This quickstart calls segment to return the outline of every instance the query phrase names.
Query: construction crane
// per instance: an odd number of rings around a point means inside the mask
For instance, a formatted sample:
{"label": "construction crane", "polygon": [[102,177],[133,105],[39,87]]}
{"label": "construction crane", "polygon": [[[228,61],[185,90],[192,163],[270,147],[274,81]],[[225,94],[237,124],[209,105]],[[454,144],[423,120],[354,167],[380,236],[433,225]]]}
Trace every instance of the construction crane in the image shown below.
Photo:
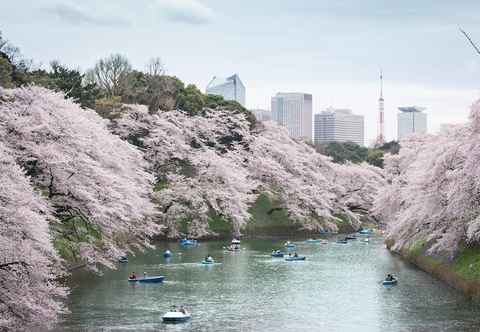
{"label": "construction crane", "polygon": [[480,50],[477,46],[472,40],[468,34],[463,30],[460,27],[459,29],[461,32],[466,38],[470,43],[478,54],[480,55]]}

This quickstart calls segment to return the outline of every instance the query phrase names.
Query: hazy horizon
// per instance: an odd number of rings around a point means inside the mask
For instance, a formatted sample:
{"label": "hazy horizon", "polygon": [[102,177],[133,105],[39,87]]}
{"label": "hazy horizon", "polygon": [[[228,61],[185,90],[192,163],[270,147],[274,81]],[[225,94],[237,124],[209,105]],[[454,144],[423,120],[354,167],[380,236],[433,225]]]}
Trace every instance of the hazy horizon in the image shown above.
{"label": "hazy horizon", "polygon": [[166,65],[167,73],[194,84],[204,91],[209,80],[214,76],[227,76],[237,72],[246,86],[247,108],[270,108],[270,98],[277,92],[299,91],[313,94],[314,114],[328,107],[347,108],[365,116],[366,143],[375,136],[379,91],[379,69],[383,68],[386,126],[387,139],[396,138],[396,115],[398,106],[417,105],[427,107],[429,132],[434,132],[444,123],[466,122],[470,106],[479,96],[478,79],[480,72],[480,58],[458,30],[461,26],[480,44],[480,25],[474,14],[480,10],[480,2],[462,1],[462,6],[446,1],[407,1],[386,4],[381,1],[308,1],[296,2],[285,0],[246,1],[234,3],[217,0],[108,0],[101,3],[91,0],[84,1],[80,4],[70,1],[39,0],[33,4],[25,0],[0,3],[0,29],[6,38],[22,49],[23,55],[45,65],[56,58],[66,65],[86,70],[99,59],[112,53],[121,53],[129,58],[135,68],[142,69],[150,57],[159,56]]}

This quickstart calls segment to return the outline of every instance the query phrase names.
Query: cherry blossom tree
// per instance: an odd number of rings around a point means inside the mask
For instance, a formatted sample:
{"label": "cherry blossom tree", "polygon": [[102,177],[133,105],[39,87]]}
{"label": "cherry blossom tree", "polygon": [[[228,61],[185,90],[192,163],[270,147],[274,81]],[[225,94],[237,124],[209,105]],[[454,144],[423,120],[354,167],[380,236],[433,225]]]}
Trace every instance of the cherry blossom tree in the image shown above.
{"label": "cherry blossom tree", "polygon": [[160,207],[162,223],[168,227],[170,236],[178,236],[178,221],[190,220],[189,234],[197,236],[211,235],[208,228],[209,215],[213,212],[224,217],[226,221],[232,222],[234,233],[238,235],[251,218],[249,210],[260,193],[268,194],[280,201],[292,220],[311,230],[338,230],[337,223],[345,221],[355,229],[360,226],[360,209],[365,215],[371,207],[379,183],[384,183],[381,170],[367,166],[333,164],[328,157],[318,154],[308,145],[290,138],[286,130],[271,124],[257,124],[253,129],[244,114],[225,109],[205,110],[202,115],[192,116],[180,111],[162,112],[151,116],[143,106],[131,106],[112,126],[112,130],[123,138],[135,143],[145,149],[146,156],[157,179],[157,189],[155,200]]}
{"label": "cherry blossom tree", "polygon": [[401,142],[402,148],[399,155],[387,157],[385,168],[389,185],[382,189],[375,203],[375,212],[388,223],[388,238],[394,243],[393,250],[401,251],[413,249],[418,243],[422,243],[427,254],[452,260],[462,246],[474,246],[480,244],[480,194],[480,183],[478,166],[480,162],[480,149],[477,143],[480,138],[480,103],[476,102],[472,107],[470,122],[465,125],[454,126],[436,135],[412,136]]}
{"label": "cherry blossom tree", "polygon": [[6,148],[0,140],[0,288],[0,330],[26,331],[40,330],[53,325],[56,321],[59,313],[65,312],[63,301],[67,293],[65,288],[61,287],[56,280],[57,276],[63,273],[60,260],[52,245],[48,222],[52,217],[50,209],[46,203],[33,188],[24,172],[14,160]]}
{"label": "cherry blossom tree", "polygon": [[30,87],[12,90],[2,90],[3,100],[0,104],[0,136],[18,164],[22,166],[31,177],[33,186],[39,190],[52,208],[53,214],[62,223],[53,226],[55,246],[70,261],[86,263],[94,269],[97,263],[109,266],[129,248],[143,246],[146,238],[159,232],[160,228],[150,220],[155,211],[151,201],[152,176],[145,171],[146,164],[140,151],[109,132],[106,126],[107,122],[99,117],[94,111],[82,109],[70,100],[64,100],[64,96],[39,87]]}

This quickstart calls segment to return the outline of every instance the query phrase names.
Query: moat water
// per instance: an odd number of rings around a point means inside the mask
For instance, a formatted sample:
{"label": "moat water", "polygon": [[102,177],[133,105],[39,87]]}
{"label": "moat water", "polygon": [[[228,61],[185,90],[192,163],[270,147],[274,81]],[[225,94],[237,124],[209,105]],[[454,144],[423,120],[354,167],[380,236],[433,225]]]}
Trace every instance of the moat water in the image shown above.
{"label": "moat water", "polygon": [[[242,241],[242,251],[233,253],[224,250],[225,241],[201,242],[198,247],[184,248],[177,243],[159,243],[156,249],[130,257],[128,264],[119,264],[117,270],[105,272],[102,277],[85,272],[75,272],[71,282],[72,291],[69,301],[70,313],[58,331],[309,331],[480,331],[480,305],[471,302],[460,293],[390,253],[385,247],[381,237],[371,237],[368,245],[357,239],[345,245],[335,243],[335,238],[329,238],[329,244],[305,244],[302,239],[295,240],[298,253],[307,257],[306,261],[288,262],[281,258],[273,258],[269,255],[274,247],[283,249],[284,239],[259,239]],[[164,325],[161,317],[173,305],[184,305],[192,311],[192,321],[179,325]],[[138,274],[161,275],[166,277],[164,284],[128,284],[127,279],[132,270]],[[392,273],[400,279],[397,286],[386,288],[380,283],[387,273]],[[223,264],[208,266],[199,264],[208,253]],[[163,259],[163,251],[168,248],[174,252],[170,260]]]}

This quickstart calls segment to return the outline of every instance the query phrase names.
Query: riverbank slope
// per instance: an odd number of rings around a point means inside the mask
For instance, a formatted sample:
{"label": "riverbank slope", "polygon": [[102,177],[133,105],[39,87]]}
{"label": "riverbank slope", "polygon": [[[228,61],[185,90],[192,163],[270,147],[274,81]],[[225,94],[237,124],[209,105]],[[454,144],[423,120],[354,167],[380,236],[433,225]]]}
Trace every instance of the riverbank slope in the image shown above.
{"label": "riverbank slope", "polygon": [[400,153],[394,156],[388,156],[385,161],[385,172],[388,185],[381,189],[374,205],[374,214],[387,225],[386,242],[389,249],[397,253],[424,270],[435,275],[449,284],[472,297],[480,298],[480,172],[479,166],[480,160],[480,101],[472,106],[470,120],[467,124],[452,126],[435,135],[413,135],[402,141]]}

